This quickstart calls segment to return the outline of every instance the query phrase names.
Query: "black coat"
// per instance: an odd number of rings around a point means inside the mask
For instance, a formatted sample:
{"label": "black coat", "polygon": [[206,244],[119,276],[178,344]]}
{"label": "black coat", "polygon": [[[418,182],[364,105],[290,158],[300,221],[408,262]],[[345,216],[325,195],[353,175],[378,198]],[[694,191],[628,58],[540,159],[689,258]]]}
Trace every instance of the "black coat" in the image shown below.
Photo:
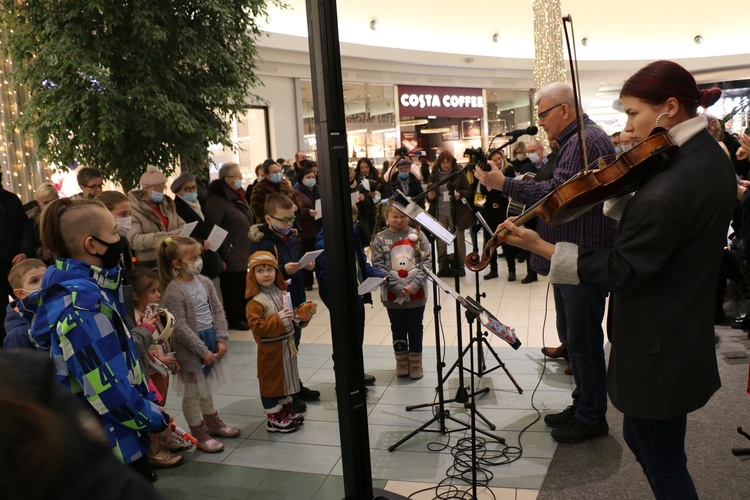
{"label": "black coat", "polygon": [[19,198],[14,194],[0,188],[0,276],[6,277],[12,266],[12,260],[17,255],[23,253],[28,257],[33,256],[34,241],[32,224],[26,214]]}
{"label": "black coat", "polygon": [[618,236],[613,249],[580,251],[578,273],[581,283],[613,292],[609,311],[611,352],[607,378],[609,395],[614,405],[625,414],[643,419],[672,419],[702,407],[720,386],[714,343],[714,294],[729,222],[736,197],[736,184],[732,163],[710,134],[704,129],[681,146],[668,166],[654,174],[627,204],[620,225]]}
{"label": "black coat", "polygon": [[[198,241],[202,245],[209,236],[214,227],[213,223],[203,209],[204,219],[201,219],[197,213],[179,196],[175,196],[175,203],[177,214],[187,223],[198,222],[190,236]],[[222,270],[221,261],[218,252],[218,248],[213,250],[202,250],[203,268],[201,274],[211,279],[216,278]]]}
{"label": "black coat", "polygon": [[238,197],[223,180],[214,180],[209,187],[209,196],[206,203],[205,213],[213,222],[229,232],[219,251],[219,255],[226,265],[226,272],[241,272],[247,270],[247,263],[250,253],[249,249],[250,243],[248,233],[253,221],[253,217],[247,203],[242,201]]}

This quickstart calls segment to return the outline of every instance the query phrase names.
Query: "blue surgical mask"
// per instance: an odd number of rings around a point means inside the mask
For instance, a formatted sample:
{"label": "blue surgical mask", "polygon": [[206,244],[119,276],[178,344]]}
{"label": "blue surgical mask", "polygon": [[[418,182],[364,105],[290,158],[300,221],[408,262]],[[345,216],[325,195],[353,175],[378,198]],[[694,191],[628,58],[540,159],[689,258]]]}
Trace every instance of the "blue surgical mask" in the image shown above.
{"label": "blue surgical mask", "polygon": [[622,145],[621,148],[623,153],[628,151],[632,149],[632,145],[628,144],[626,145]]}
{"label": "blue surgical mask", "polygon": [[151,201],[158,204],[159,203],[164,199],[164,194],[159,192],[153,191],[150,195],[150,197]]}
{"label": "blue surgical mask", "polygon": [[233,181],[233,186],[235,190],[238,190],[242,188],[242,183],[241,179],[237,179]]}
{"label": "blue surgical mask", "polygon": [[622,151],[622,149],[620,145],[616,145],[618,146],[615,146],[615,152],[616,154],[620,154]]}
{"label": "blue surgical mask", "polygon": [[280,172],[272,174],[271,173],[269,180],[274,183],[280,183],[283,177],[283,174]]}
{"label": "blue surgical mask", "polygon": [[196,192],[188,192],[183,194],[182,198],[189,202],[193,202],[197,201],[198,197],[198,193]]}
{"label": "blue surgical mask", "polygon": [[280,234],[285,235],[289,234],[292,229],[292,226],[281,227],[275,224],[276,223],[271,223],[271,226],[273,230]]}
{"label": "blue surgical mask", "polygon": [[376,204],[380,203],[381,199],[382,199],[380,195],[376,193],[373,197],[372,200],[374,204]]}
{"label": "blue surgical mask", "polygon": [[302,181],[305,186],[311,189],[316,185],[316,181],[313,177],[312,179],[303,179],[303,181]]}
{"label": "blue surgical mask", "polygon": [[398,176],[400,179],[405,180],[409,178],[409,172],[404,172],[406,173],[399,173]]}

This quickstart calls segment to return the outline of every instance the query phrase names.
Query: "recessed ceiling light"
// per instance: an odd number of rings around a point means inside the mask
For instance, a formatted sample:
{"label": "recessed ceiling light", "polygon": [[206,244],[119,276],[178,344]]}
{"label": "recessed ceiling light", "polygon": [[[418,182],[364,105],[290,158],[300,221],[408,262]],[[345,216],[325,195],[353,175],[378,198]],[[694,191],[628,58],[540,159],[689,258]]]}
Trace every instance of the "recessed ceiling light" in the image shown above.
{"label": "recessed ceiling light", "polygon": [[701,44],[703,40],[703,37],[700,35],[696,35],[693,40],[695,44]]}
{"label": "recessed ceiling light", "polygon": [[496,33],[492,35],[492,41],[496,43],[499,41],[499,36],[501,36],[497,33]]}
{"label": "recessed ceiling light", "polygon": [[373,20],[375,19],[371,20],[369,25],[371,30],[376,30],[377,28],[377,20]]}

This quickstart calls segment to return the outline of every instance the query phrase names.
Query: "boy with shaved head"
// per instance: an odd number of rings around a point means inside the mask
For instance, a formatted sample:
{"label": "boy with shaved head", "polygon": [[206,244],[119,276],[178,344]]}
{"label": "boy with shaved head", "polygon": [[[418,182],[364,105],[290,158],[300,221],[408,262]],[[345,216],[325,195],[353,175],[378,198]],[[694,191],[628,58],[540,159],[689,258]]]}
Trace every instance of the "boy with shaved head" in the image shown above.
{"label": "boy with shaved head", "polygon": [[122,253],[126,242],[119,236],[114,218],[104,205],[92,200],[71,200],[66,198],[53,201],[42,214],[40,228],[43,245],[55,258],[55,263],[45,273],[37,300],[28,305],[28,310],[34,317],[31,328],[31,338],[38,348],[49,350],[55,366],[57,379],[99,416],[115,455],[146,478],[151,479],[151,469],[146,455],[150,442],[149,433],[163,431],[169,427],[170,418],[152,399],[146,384],[145,372],[138,358],[133,340],[124,319],[126,315],[120,282]]}

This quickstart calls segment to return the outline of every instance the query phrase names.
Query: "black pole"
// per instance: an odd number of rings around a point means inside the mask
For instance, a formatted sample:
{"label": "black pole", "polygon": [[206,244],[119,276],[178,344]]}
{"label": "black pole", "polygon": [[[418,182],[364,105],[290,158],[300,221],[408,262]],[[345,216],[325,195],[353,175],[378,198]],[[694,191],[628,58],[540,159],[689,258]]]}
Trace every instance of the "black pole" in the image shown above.
{"label": "black pole", "polygon": [[362,346],[351,333],[359,328],[356,315],[358,310],[357,285],[350,196],[343,88],[340,60],[336,4],[335,0],[307,0],[309,45],[321,191],[326,260],[328,264],[328,286],[331,294],[330,311],[343,471],[345,498],[359,500],[373,498],[365,390]]}

